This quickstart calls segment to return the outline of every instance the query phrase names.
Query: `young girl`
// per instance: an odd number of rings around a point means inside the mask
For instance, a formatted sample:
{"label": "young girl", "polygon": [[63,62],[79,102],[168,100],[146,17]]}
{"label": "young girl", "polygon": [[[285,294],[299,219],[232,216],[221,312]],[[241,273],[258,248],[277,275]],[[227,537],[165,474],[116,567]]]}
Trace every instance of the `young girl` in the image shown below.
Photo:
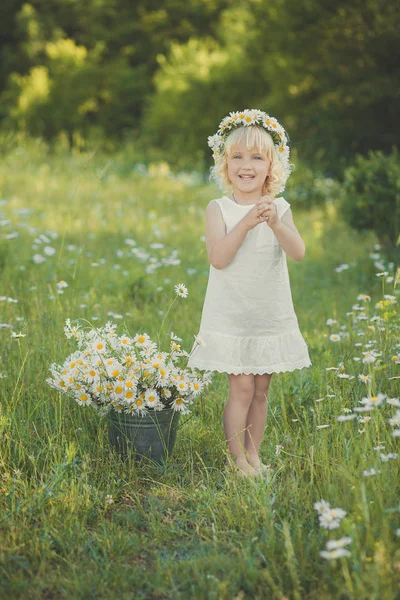
{"label": "young girl", "polygon": [[305,251],[305,245],[293,221],[290,205],[283,197],[275,198],[284,188],[292,167],[289,163],[289,151],[285,131],[276,120],[260,110],[246,110],[229,114],[220,124],[217,134],[208,138],[210,146],[213,150],[215,164],[211,171],[211,178],[228,190],[228,194],[211,201],[206,208],[206,240],[210,269],[199,333],[201,344],[194,343],[187,366],[211,371],[226,372],[228,376],[229,394],[224,410],[223,421],[227,445],[239,475],[253,477],[268,472],[258,456],[267,416],[269,387],[273,373],[302,369],[311,365],[307,346],[301,334],[292,301],[286,255],[296,261],[302,261]]}

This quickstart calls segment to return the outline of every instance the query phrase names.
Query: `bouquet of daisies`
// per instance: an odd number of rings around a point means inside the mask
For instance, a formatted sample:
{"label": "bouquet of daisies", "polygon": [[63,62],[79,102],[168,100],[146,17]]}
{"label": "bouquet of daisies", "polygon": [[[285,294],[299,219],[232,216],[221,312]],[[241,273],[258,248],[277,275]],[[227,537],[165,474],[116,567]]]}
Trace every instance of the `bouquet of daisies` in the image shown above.
{"label": "bouquet of daisies", "polygon": [[182,339],[170,333],[170,352],[161,352],[147,333],[139,333],[132,337],[116,334],[117,325],[110,321],[103,327],[86,330],[78,326],[72,326],[70,319],[66,319],[65,334],[67,338],[75,338],[78,350],[69,355],[61,366],[53,362],[50,367],[51,376],[45,380],[52,387],[74,398],[80,406],[94,406],[102,415],[113,409],[118,412],[143,415],[152,410],[160,410],[171,408],[184,414],[189,413],[189,406],[211,381],[211,372],[197,374],[195,370],[180,368],[178,364],[179,358],[190,356],[178,343]]}

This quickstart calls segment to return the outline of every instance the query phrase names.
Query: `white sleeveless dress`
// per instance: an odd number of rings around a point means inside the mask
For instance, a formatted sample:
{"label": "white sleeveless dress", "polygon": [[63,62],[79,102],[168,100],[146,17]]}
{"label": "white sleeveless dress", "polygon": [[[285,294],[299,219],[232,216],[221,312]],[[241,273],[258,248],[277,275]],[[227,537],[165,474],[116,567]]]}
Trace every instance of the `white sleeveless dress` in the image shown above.
{"label": "white sleeveless dress", "polygon": [[[194,342],[187,364],[189,368],[233,374],[259,374],[291,371],[311,366],[307,345],[301,334],[293,305],[286,256],[271,228],[264,221],[249,231],[233,260],[224,269],[217,269],[210,265],[209,276],[198,335],[204,343],[200,345]],[[215,200],[221,208],[227,235],[254,205],[240,205],[226,196]],[[280,219],[290,205],[282,196],[274,199]]]}

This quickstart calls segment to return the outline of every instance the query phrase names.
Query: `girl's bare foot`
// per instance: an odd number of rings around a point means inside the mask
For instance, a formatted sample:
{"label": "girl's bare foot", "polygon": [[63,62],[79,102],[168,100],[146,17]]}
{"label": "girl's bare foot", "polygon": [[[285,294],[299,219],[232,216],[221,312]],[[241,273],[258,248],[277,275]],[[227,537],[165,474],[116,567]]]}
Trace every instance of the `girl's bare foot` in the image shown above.
{"label": "girl's bare foot", "polygon": [[229,461],[237,474],[241,477],[256,477],[258,474],[257,470],[252,467],[245,458],[239,458],[235,460],[231,458]]}
{"label": "girl's bare foot", "polygon": [[251,465],[254,470],[255,470],[257,474],[268,475],[268,467],[264,464],[261,461],[258,455],[253,455],[247,454],[246,458],[249,465]]}

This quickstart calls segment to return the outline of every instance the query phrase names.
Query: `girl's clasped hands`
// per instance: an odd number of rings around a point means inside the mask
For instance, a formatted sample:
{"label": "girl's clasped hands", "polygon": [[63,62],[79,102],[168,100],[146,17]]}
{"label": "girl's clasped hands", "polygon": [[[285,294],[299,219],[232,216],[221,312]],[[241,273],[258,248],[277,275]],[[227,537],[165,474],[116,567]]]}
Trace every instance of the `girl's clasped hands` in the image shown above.
{"label": "girl's clasped hands", "polygon": [[278,221],[278,217],[276,205],[274,201],[274,197],[266,195],[261,198],[260,201],[256,203],[256,208],[260,217],[266,221],[269,226],[274,225]]}

